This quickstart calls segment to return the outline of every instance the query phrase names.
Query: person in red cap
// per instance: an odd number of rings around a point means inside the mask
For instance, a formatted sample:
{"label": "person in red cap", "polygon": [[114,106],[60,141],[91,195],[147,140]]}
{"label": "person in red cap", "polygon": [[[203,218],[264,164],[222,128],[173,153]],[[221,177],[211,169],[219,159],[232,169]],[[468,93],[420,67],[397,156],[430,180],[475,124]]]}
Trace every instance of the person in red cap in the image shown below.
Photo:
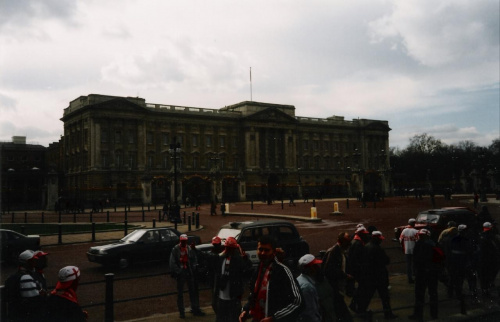
{"label": "person in red cap", "polygon": [[424,228],[419,230],[418,237],[414,250],[415,287],[415,298],[414,313],[408,317],[409,319],[423,321],[423,312],[425,301],[425,297],[426,289],[428,289],[431,319],[438,319],[438,291],[437,291],[439,271],[440,269],[439,264],[434,261],[434,248],[436,245],[434,241],[430,238],[431,234],[430,231]]}
{"label": "person in red cap", "polygon": [[362,269],[361,264],[362,255],[364,250],[365,245],[370,239],[370,234],[368,230],[362,225],[358,225],[353,238],[350,246],[347,253],[346,262],[346,273],[352,276],[354,278],[349,280],[346,286],[346,293],[348,296],[352,296],[352,300],[349,306],[354,312],[358,312],[357,301],[357,294],[355,286],[355,282],[358,282],[359,286],[359,281],[361,274]]}
{"label": "person in red cap", "polygon": [[362,271],[359,284],[358,293],[358,312],[370,318],[372,314],[367,309],[376,290],[377,291],[382,302],[384,313],[384,317],[387,319],[394,319],[398,317],[393,314],[390,303],[389,288],[389,276],[387,266],[390,262],[390,259],[384,250],[380,245],[385,238],[381,232],[377,230],[372,232],[371,239],[369,243],[365,247],[362,257]]}
{"label": "person in red cap", "polygon": [[408,220],[408,225],[401,233],[399,240],[403,251],[405,255],[406,265],[406,271],[409,284],[414,284],[413,275],[414,277],[413,270],[413,251],[416,241],[418,232],[415,228],[416,221],[413,217]]}
{"label": "person in red cap", "polygon": [[177,292],[178,290],[177,302],[180,318],[185,318],[185,312],[183,294],[184,286],[187,282],[191,306],[191,313],[196,316],[203,316],[206,314],[199,308],[199,297],[195,273],[196,272],[197,260],[196,252],[187,245],[188,239],[187,234],[182,234],[180,237],[180,242],[173,248],[170,256],[169,265],[171,276],[177,280]]}
{"label": "person in red cap", "polygon": [[82,322],[87,321],[88,317],[88,313],[80,308],[76,291],[78,287],[80,279],[80,271],[78,267],[74,266],[66,266],[61,269],[58,274],[58,281],[54,290],[52,291],[47,299],[46,315],[43,320],[49,322],[63,322],[67,321]]}
{"label": "person in red cap", "polygon": [[34,267],[33,276],[34,278],[41,287],[41,291],[40,292],[43,297],[47,294],[47,283],[46,278],[43,271],[47,266],[48,265],[48,261],[47,256],[49,254],[40,250],[39,251],[35,251],[33,258],[34,258]]}
{"label": "person in red cap", "polygon": [[487,221],[483,223],[483,232],[480,233],[478,245],[478,255],[479,263],[478,272],[480,283],[480,285],[483,296],[489,296],[500,267],[500,236],[494,231],[492,223]]}
{"label": "person in red cap", "polygon": [[302,274],[297,277],[297,281],[301,289],[304,300],[304,305],[297,321],[318,322],[322,322],[322,316],[320,313],[320,305],[317,287],[321,274],[321,268],[322,260],[315,258],[315,256],[311,254],[306,254],[299,259],[298,264]]}
{"label": "person in red cap", "polygon": [[251,271],[252,267],[251,263],[244,254],[234,237],[229,237],[225,240],[224,250],[219,256],[215,272],[215,282],[213,296],[215,300],[213,304],[217,322],[232,322],[237,321],[241,310],[241,301],[244,290],[244,281],[248,280],[248,276]]}

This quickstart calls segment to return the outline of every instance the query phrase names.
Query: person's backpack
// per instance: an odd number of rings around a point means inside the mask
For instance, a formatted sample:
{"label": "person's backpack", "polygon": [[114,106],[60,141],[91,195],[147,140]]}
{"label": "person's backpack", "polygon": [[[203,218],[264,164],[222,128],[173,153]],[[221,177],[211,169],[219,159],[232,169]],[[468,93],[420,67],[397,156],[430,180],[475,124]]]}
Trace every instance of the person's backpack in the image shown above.
{"label": "person's backpack", "polygon": [[4,284],[5,290],[5,300],[9,303],[15,302],[21,300],[20,287],[20,278],[25,274],[23,273],[18,271],[7,278]]}

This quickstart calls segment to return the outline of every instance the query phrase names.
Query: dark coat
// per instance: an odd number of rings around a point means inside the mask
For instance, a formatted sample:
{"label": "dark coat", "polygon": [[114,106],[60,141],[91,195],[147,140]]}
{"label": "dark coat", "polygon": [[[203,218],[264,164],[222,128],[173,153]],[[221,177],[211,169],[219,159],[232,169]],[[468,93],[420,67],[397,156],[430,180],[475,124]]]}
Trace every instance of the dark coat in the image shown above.
{"label": "dark coat", "polygon": [[364,282],[370,285],[389,285],[389,280],[388,271],[386,266],[390,263],[390,259],[387,255],[382,247],[378,243],[371,241],[365,246],[362,258],[362,273],[361,275]]}
{"label": "dark coat", "polygon": [[334,290],[339,291],[339,281],[347,279],[347,275],[342,268],[344,260],[344,256],[341,248],[339,244],[335,244],[333,247],[329,248],[325,254],[322,267],[322,271],[325,277],[328,281]]}

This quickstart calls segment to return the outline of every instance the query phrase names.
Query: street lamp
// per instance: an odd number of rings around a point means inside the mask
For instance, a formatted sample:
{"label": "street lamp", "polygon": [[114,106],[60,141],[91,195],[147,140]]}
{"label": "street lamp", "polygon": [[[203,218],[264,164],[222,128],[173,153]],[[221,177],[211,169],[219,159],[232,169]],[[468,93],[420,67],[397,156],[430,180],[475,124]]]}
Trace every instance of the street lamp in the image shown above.
{"label": "street lamp", "polygon": [[172,144],[170,144],[169,153],[173,156],[171,157],[174,161],[174,205],[172,213],[172,220],[179,222],[180,222],[180,207],[178,203],[178,195],[177,190],[178,192],[177,177],[177,159],[180,159],[179,158],[178,154],[181,152],[181,148],[180,143],[176,142],[176,137],[174,137],[174,140]]}
{"label": "street lamp", "polygon": [[[220,158],[218,154],[214,152],[212,152],[210,158],[212,166],[210,170],[210,173],[213,179],[212,193],[212,197],[213,201],[218,202],[218,199],[219,191],[221,191],[219,184],[220,176],[220,170],[218,164]],[[223,201],[222,197],[221,195],[221,200]]]}

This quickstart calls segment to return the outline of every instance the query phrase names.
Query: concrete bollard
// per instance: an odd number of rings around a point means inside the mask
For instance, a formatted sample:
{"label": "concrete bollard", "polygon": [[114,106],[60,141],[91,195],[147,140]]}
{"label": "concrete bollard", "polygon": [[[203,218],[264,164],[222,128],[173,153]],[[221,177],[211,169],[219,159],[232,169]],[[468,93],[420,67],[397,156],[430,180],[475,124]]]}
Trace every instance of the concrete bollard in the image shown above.
{"label": "concrete bollard", "polygon": [[338,202],[334,202],[334,212],[339,212],[339,206]]}
{"label": "concrete bollard", "polygon": [[316,219],[317,217],[317,211],[316,207],[311,207],[311,219]]}

